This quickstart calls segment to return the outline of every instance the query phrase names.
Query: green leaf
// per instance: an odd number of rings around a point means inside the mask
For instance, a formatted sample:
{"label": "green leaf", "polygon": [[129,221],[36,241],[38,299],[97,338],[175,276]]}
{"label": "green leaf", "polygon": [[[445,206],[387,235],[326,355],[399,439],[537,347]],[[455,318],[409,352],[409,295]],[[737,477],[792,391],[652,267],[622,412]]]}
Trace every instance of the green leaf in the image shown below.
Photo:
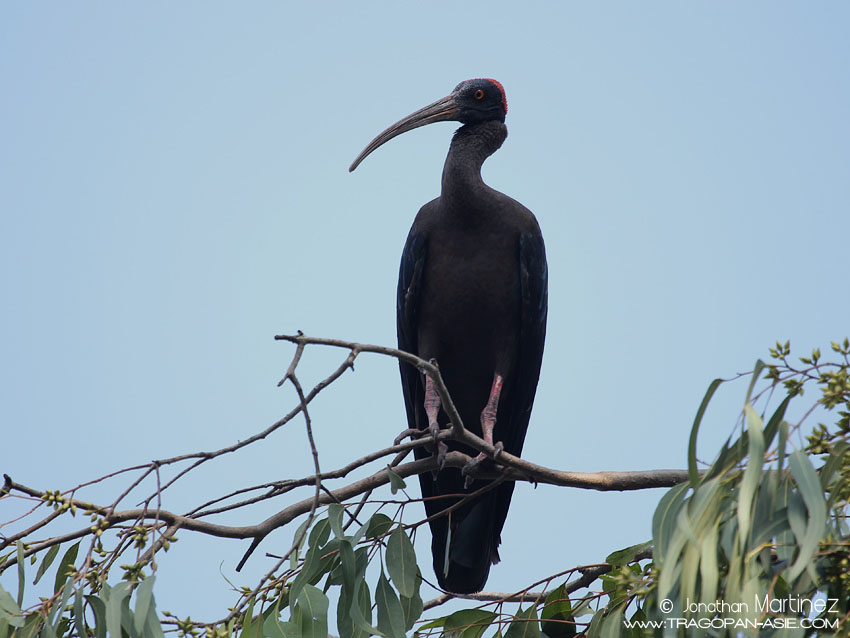
{"label": "green leaf", "polygon": [[575,621],[572,612],[571,602],[566,591],[566,582],[552,591],[547,597],[541,610],[542,628],[543,633],[549,638],[572,638],[576,633]]}
{"label": "green leaf", "polygon": [[612,610],[609,609],[604,615],[599,626],[598,635],[602,638],[619,638],[624,628],[623,606],[619,606]]}
{"label": "green leaf", "polygon": [[765,449],[769,448],[776,434],[783,419],[789,403],[792,397],[789,394],[780,404],[769,420],[764,429],[764,443]]}
{"label": "green leaf", "polygon": [[759,377],[761,373],[766,366],[764,362],[760,359],[757,359],[753,370],[748,388],[745,399],[745,405],[749,404],[752,392]]}
{"label": "green leaf", "polygon": [[540,638],[540,627],[537,616],[536,609],[536,605],[532,603],[525,611],[519,610],[515,617],[515,619],[510,625],[506,633],[504,638]]}
{"label": "green leaf", "polygon": [[326,518],[317,522],[309,534],[309,543],[310,547],[314,547],[323,545],[327,542],[331,532],[330,521]]}
{"label": "green leaf", "polygon": [[691,430],[688,449],[688,466],[689,478],[691,486],[695,488],[699,482],[699,472],[697,466],[696,450],[697,448],[697,437],[700,424],[710,401],[716,390],[723,381],[722,379],[715,379],[711,383],[699,407]]}
{"label": "green leaf", "polygon": [[[348,613],[353,624],[351,637],[355,638],[366,637],[373,635],[382,635],[379,630],[371,625],[372,617],[372,606],[368,586],[366,582],[362,580],[355,585],[355,602],[349,608]],[[344,636],[341,632],[341,638]]]}
{"label": "green leaf", "polygon": [[22,541],[18,540],[16,544],[18,580],[18,591],[17,602],[18,606],[22,606],[24,597],[25,585],[25,562],[24,549]]}
{"label": "green leaf", "polygon": [[[72,577],[69,577],[65,584],[62,597],[58,605],[57,604],[53,604],[47,615],[46,624],[50,626],[53,633],[57,632],[62,616],[73,589]],[[58,619],[56,616],[58,611]],[[56,619],[54,623],[54,618]]]}
{"label": "green leaf", "polygon": [[753,499],[758,486],[763,464],[764,444],[762,429],[763,422],[751,405],[747,404],[744,409],[747,422],[748,444],[748,462],[739,487],[737,515],[740,545],[742,552],[746,553],[751,526],[753,510]]}
{"label": "green leaf", "polygon": [[152,575],[143,580],[136,590],[136,597],[134,623],[134,630],[140,635],[143,631],[144,627],[153,598],[152,590],[156,577]]}
{"label": "green leaf", "polygon": [[106,606],[104,600],[98,596],[94,595],[85,596],[95,618],[95,638],[105,638],[107,633],[106,614]]}
{"label": "green leaf", "polygon": [[328,621],[327,616],[329,604],[328,599],[322,591],[311,585],[305,585],[298,598],[298,604],[301,609],[301,632],[302,638],[328,638]]}
{"label": "green leaf", "polygon": [[278,617],[274,616],[266,619],[263,625],[263,635],[268,638],[302,638],[301,626],[291,621],[285,622],[280,621]]}
{"label": "green leaf", "polygon": [[420,595],[421,576],[417,573],[416,581],[413,595],[409,597],[401,596],[400,601],[404,616],[406,630],[410,630],[421,615],[424,608],[424,604]]}
{"label": "green leaf", "polygon": [[60,545],[56,544],[49,548],[44,558],[39,566],[34,580],[33,585],[37,584],[43,575],[50,566],[59,552]]}
{"label": "green leaf", "polygon": [[808,512],[808,520],[797,559],[790,568],[786,578],[789,584],[805,570],[810,560],[818,550],[819,542],[824,533],[826,524],[826,505],[817,474],[807,456],[800,449],[789,456],[789,467],[801,494]]}
{"label": "green leaf", "polygon": [[450,614],[445,620],[443,633],[454,636],[457,638],[479,638],[484,632],[499,615],[495,613],[480,609],[465,609]]}
{"label": "green leaf", "polygon": [[76,559],[78,551],[81,541],[73,545],[66,551],[61,560],[57,571],[54,586],[54,595],[56,594],[74,570],[74,563]]}
{"label": "green leaf", "polygon": [[329,506],[328,513],[328,518],[329,524],[335,536],[340,539],[345,537],[342,524],[342,520],[344,509],[339,503],[333,503]]}
{"label": "green leaf", "polygon": [[73,608],[73,614],[74,624],[76,632],[76,636],[80,638],[84,638],[88,635],[85,628],[86,626],[84,615],[83,596],[83,588],[78,588],[75,593],[75,598]]}
{"label": "green leaf", "polygon": [[6,620],[8,624],[14,627],[19,627],[23,626],[25,622],[21,608],[7,591],[0,586],[0,617]]}
{"label": "green leaf", "polygon": [[660,564],[666,554],[667,548],[672,538],[680,510],[684,504],[686,493],[690,487],[688,483],[682,483],[670,489],[661,499],[653,515],[652,530],[655,547],[654,560]]}
{"label": "green leaf", "polygon": [[401,596],[408,597],[413,596],[418,570],[414,548],[402,525],[398,525],[389,537],[387,542],[386,561],[388,571],[393,583]]}
{"label": "green leaf", "polygon": [[255,622],[253,615],[253,611],[255,602],[252,597],[242,618],[242,630],[239,638],[254,638],[260,636],[260,617],[258,616]]}
{"label": "green leaf", "polygon": [[387,466],[387,471],[389,478],[391,490],[392,494],[396,494],[398,490],[406,488],[406,484],[404,480],[397,474],[393,470],[389,464]]}
{"label": "green leaf", "polygon": [[[341,595],[350,600],[347,612],[352,622],[352,636],[369,635],[381,635],[380,631],[371,625],[372,616],[368,585],[364,578],[368,565],[368,557],[366,548],[362,548],[356,552],[352,552],[352,545],[346,541],[340,543],[340,551],[341,563],[344,570],[351,570],[353,564],[355,570],[353,575],[347,575],[344,571],[344,582],[351,582],[350,594],[348,586],[344,584]],[[342,636],[348,624],[338,624]]]}
{"label": "green leaf", "polygon": [[290,555],[290,568],[294,570],[297,566],[300,553],[308,539],[308,535],[305,531],[310,522],[311,522],[309,517],[299,525],[293,538],[293,545],[298,539],[298,545],[292,552]]}
{"label": "green leaf", "polygon": [[443,627],[448,617],[441,617],[422,625],[420,625],[416,633],[416,634],[420,634],[425,630]]}
{"label": "green leaf", "polygon": [[624,565],[633,562],[636,556],[647,549],[651,548],[653,544],[652,540],[638,544],[613,552],[606,558],[606,562],[613,566]]}
{"label": "green leaf", "polygon": [[110,638],[117,638],[121,637],[121,628],[122,606],[125,599],[129,598],[130,594],[130,583],[126,582],[121,582],[109,591],[104,584],[104,593],[108,592],[108,598],[106,601],[106,622],[107,628]]}
{"label": "green leaf", "polygon": [[375,595],[377,605],[378,627],[382,634],[388,638],[405,638],[405,626],[403,610],[394,590],[382,572],[381,573]]}
{"label": "green leaf", "polygon": [[[301,567],[301,571],[292,582],[289,589],[289,603],[293,610],[302,587],[306,585],[315,585],[324,574],[331,570],[337,558],[333,552],[339,548],[340,539],[334,539],[322,548],[316,544],[311,543]],[[321,533],[316,539],[317,543],[323,535],[327,539],[330,534],[330,525],[326,525],[327,534]],[[327,518],[323,522],[327,523]]]}
{"label": "green leaf", "polygon": [[389,517],[382,513],[375,513],[360,530],[367,539],[375,539],[384,536],[392,526],[393,522]]}

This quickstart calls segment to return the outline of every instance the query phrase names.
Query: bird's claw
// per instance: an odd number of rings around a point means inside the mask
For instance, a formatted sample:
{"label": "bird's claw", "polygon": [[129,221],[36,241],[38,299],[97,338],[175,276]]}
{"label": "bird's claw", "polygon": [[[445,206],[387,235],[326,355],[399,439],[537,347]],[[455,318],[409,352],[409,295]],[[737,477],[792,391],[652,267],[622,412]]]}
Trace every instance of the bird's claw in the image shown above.
{"label": "bird's claw", "polygon": [[433,438],[434,445],[438,445],[439,441],[439,436],[440,428],[439,424],[435,423],[431,423],[428,428],[428,432],[430,433]]}
{"label": "bird's claw", "polygon": [[435,456],[437,463],[437,468],[431,472],[435,481],[438,473],[444,468],[446,461],[448,450],[448,445],[441,441],[436,444]]}
{"label": "bird's claw", "polygon": [[464,489],[468,489],[472,482],[473,478],[472,474],[485,462],[491,459],[495,461],[504,450],[504,444],[500,441],[494,444],[495,451],[491,457],[481,451],[475,458],[468,462],[462,469],[462,476],[464,476]]}
{"label": "bird's claw", "polygon": [[399,445],[405,438],[410,437],[412,441],[417,438],[423,434],[421,430],[409,428],[401,432],[394,440],[394,445]]}

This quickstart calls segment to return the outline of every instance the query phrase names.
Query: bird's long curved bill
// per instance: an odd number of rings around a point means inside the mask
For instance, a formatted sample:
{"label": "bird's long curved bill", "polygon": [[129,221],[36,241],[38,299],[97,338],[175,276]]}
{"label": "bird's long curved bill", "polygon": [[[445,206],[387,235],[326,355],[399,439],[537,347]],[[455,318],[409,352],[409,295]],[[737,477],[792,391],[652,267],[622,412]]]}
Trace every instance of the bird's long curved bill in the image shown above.
{"label": "bird's long curved bill", "polygon": [[349,168],[350,172],[356,169],[359,164],[372,152],[391,139],[405,132],[434,122],[456,120],[459,112],[459,108],[452,94],[418,110],[392,125],[373,139],[357,157]]}

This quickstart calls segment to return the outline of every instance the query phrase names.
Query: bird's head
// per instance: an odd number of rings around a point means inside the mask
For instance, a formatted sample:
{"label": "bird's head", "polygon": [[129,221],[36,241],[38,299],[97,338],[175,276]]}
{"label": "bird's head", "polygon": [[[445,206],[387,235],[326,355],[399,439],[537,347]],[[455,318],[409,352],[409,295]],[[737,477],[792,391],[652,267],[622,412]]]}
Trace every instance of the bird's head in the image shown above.
{"label": "bird's head", "polygon": [[370,153],[397,135],[428,124],[441,121],[457,121],[467,125],[491,121],[504,122],[507,111],[507,102],[504,89],[498,81],[491,79],[472,79],[459,83],[451,94],[429,105],[418,110],[392,125],[371,141],[350,166],[349,171],[353,171]]}

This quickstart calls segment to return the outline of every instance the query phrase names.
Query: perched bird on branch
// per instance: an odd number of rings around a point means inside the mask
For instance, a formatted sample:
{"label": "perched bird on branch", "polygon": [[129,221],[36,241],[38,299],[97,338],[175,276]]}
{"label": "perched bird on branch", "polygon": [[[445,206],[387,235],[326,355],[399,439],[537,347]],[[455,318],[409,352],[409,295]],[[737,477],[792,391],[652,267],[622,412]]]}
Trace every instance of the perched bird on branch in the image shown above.
{"label": "perched bird on branch", "polygon": [[[433,122],[457,121],[463,124],[455,133],[443,169],[441,195],[423,206],[417,214],[403,250],[397,293],[398,348],[436,362],[465,427],[497,447],[517,456],[521,453],[538,381],[544,345],[547,311],[547,268],[543,238],[534,215],[520,203],[484,184],[480,167],[506,140],[507,99],[501,83],[491,79],[474,79],[460,83],[450,95],[416,111],[379,134],[350,165],[352,172],[369,153],[399,134]],[[473,593],[484,588],[491,564],[499,562],[498,546],[515,484],[507,481],[471,499],[444,516],[438,515],[468,494],[488,485],[486,480],[466,480],[466,469],[443,468],[434,476],[419,476],[432,534],[433,565],[440,586],[451,593]],[[433,381],[406,362],[399,364],[409,427],[434,434],[449,424]],[[474,456],[475,450],[450,440],[448,447]],[[416,448],[417,459],[429,455],[427,449]],[[433,452],[445,455],[446,448],[441,442]],[[488,462],[482,453],[472,463]]]}

